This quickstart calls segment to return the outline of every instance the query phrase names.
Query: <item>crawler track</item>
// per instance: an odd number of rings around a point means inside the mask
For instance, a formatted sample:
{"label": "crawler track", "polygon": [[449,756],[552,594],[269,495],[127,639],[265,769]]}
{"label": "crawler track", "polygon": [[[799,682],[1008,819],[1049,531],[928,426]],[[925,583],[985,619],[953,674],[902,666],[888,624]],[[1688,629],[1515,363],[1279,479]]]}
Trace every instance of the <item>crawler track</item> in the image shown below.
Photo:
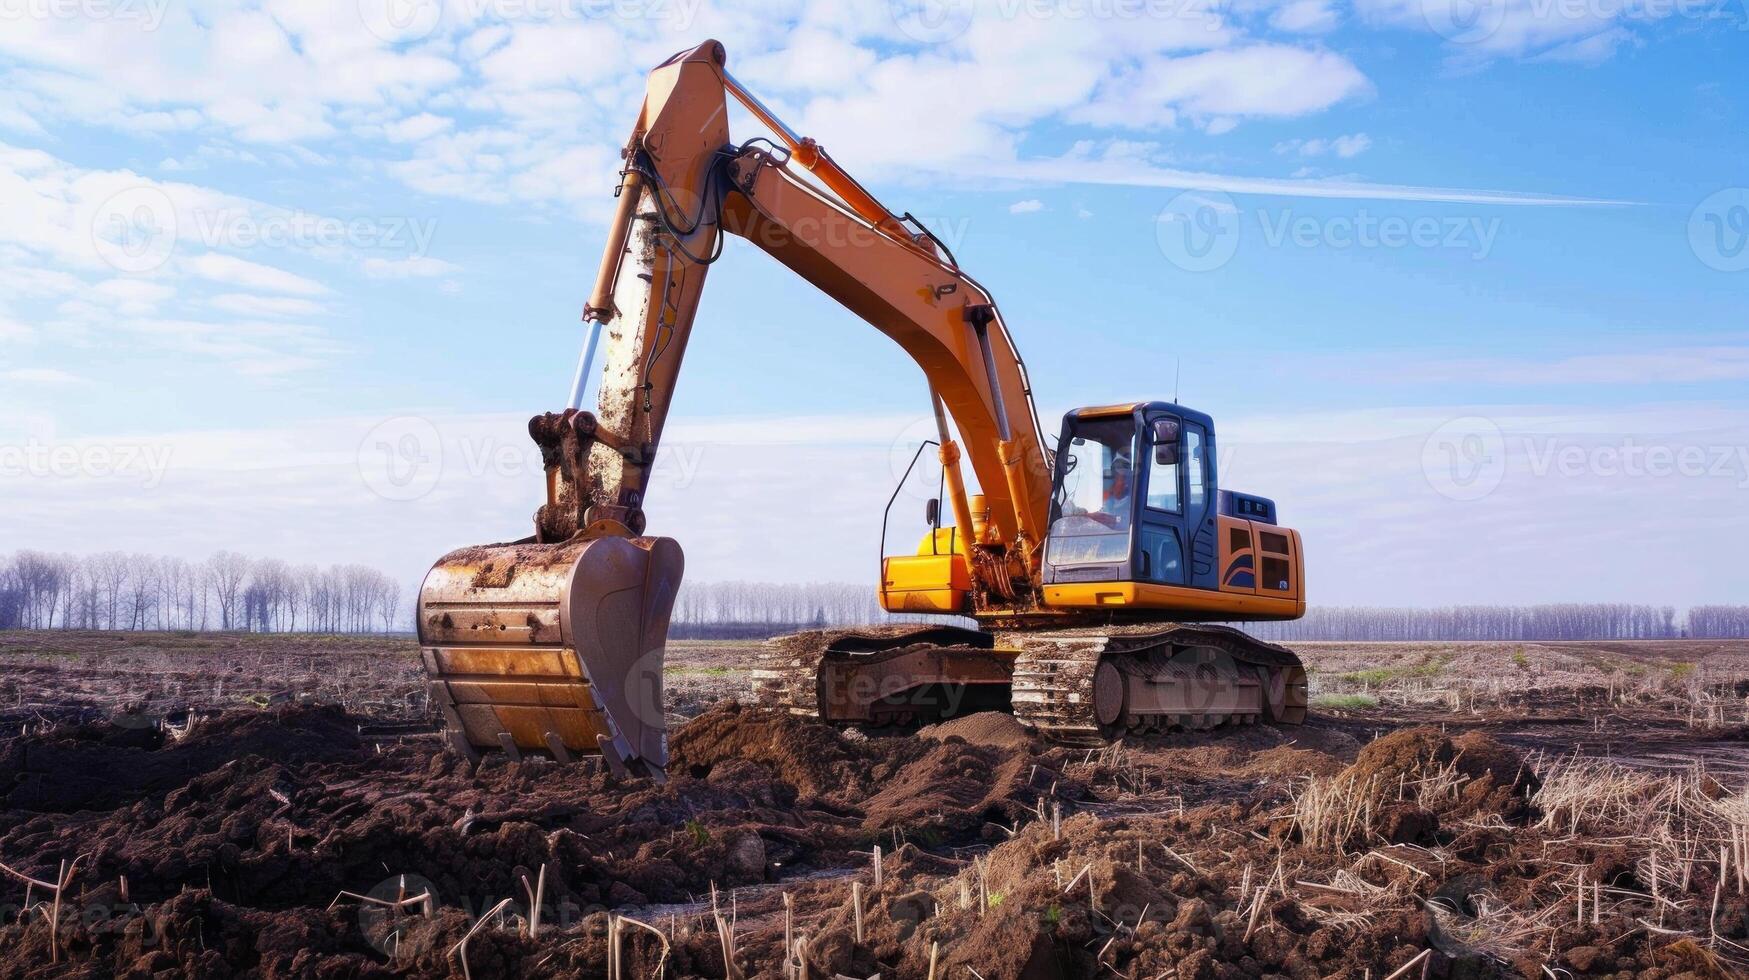
{"label": "crawler track", "polygon": [[[752,677],[757,704],[842,723],[902,723],[923,720],[940,706],[930,701],[908,713],[904,697],[884,700],[863,716],[845,714],[843,690],[860,677],[889,679],[896,660],[907,657],[954,665],[984,670],[996,662],[1007,675],[1010,708],[1019,720],[1056,742],[1098,744],[1127,732],[1207,728],[1264,721],[1296,725],[1306,717],[1305,671],[1294,653],[1227,627],[1204,625],[1156,625],[992,633],[948,627],[884,627],[871,629],[811,631],[768,640]],[[987,673],[970,682],[988,683]]]}
{"label": "crawler track", "polygon": [[[1074,744],[1099,744],[1127,731],[1140,732],[1173,729],[1204,729],[1263,721],[1297,725],[1305,719],[1307,701],[1305,675],[1299,659],[1287,649],[1258,641],[1232,628],[1203,625],[1139,626],[1002,634],[999,642],[1019,648],[1010,699],[1017,719],[1054,740]],[[1133,710],[1113,685],[1131,678],[1172,682],[1195,690],[1176,711]],[[1256,681],[1261,701],[1254,706],[1220,697],[1221,690]]]}
{"label": "crawler track", "polygon": [[752,673],[752,686],[757,704],[808,717],[822,717],[822,683],[830,669],[877,669],[880,665],[918,651],[988,651],[993,644],[993,636],[977,631],[945,626],[896,626],[810,631],[776,637],[766,642]]}

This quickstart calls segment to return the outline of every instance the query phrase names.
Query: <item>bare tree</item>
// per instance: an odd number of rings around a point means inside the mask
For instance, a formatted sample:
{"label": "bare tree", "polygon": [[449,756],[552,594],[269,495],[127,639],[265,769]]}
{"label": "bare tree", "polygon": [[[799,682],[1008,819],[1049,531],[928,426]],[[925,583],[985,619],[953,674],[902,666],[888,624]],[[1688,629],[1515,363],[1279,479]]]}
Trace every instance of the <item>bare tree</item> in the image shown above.
{"label": "bare tree", "polygon": [[235,627],[234,619],[239,611],[238,601],[243,584],[250,571],[251,561],[245,556],[233,552],[220,550],[207,560],[206,567],[207,574],[220,608],[222,629],[229,630]]}
{"label": "bare tree", "polygon": [[378,611],[382,621],[382,632],[392,632],[399,616],[402,591],[400,583],[388,576],[382,575],[378,589]]}
{"label": "bare tree", "polygon": [[127,595],[128,629],[141,630],[149,628],[159,593],[159,577],[161,572],[158,560],[151,555],[137,554],[128,558],[128,590]]}
{"label": "bare tree", "polygon": [[105,628],[119,629],[120,603],[131,569],[127,556],[119,552],[106,552],[93,556],[90,561],[97,588],[101,589]]}

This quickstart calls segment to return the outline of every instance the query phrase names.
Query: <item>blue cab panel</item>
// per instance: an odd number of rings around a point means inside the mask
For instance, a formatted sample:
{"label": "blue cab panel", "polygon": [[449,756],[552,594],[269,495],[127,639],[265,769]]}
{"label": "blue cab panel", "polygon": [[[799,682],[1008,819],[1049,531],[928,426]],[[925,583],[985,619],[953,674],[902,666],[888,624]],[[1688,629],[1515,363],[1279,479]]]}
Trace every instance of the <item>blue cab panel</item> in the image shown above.
{"label": "blue cab panel", "polygon": [[1273,525],[1277,524],[1276,506],[1273,500],[1255,495],[1222,489],[1219,493],[1219,513],[1225,516]]}

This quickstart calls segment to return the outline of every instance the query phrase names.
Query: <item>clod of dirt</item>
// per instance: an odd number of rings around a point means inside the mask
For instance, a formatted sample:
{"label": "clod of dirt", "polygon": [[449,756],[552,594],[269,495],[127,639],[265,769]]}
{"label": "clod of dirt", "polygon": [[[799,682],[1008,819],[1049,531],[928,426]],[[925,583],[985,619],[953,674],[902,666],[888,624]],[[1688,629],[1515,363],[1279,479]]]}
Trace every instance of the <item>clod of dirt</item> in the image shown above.
{"label": "clod of dirt", "polygon": [[1395,799],[1408,787],[1421,788],[1443,781],[1450,783],[1450,794],[1422,792],[1417,797],[1422,806],[1442,817],[1466,817],[1481,814],[1496,814],[1509,821],[1520,822],[1530,815],[1527,797],[1540,787],[1540,781],[1517,751],[1482,733],[1470,732],[1453,739],[1428,726],[1393,732],[1365,746],[1343,776],[1362,786],[1370,784],[1381,799]]}
{"label": "clod of dirt", "polygon": [[959,738],[972,745],[1014,750],[1024,749],[1032,743],[1031,733],[1012,715],[1001,712],[980,712],[924,727],[917,732],[919,737],[944,741],[951,738]]}

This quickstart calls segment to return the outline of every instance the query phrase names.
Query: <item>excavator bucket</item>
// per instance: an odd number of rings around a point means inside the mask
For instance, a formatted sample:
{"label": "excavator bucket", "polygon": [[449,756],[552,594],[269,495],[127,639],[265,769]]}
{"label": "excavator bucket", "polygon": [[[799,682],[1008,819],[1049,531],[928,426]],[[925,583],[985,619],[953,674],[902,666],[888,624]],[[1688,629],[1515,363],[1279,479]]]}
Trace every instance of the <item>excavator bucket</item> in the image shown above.
{"label": "excavator bucket", "polygon": [[661,537],[603,537],[553,544],[519,543],[464,548],[444,556],[427,575],[419,595],[417,626],[432,700],[443,712],[449,737],[458,753],[477,762],[482,752],[502,751],[514,760],[534,751],[563,761],[598,753],[616,774],[662,778],[667,759],[662,680],[664,646],[670,616],[683,571],[682,551],[675,540]]}

